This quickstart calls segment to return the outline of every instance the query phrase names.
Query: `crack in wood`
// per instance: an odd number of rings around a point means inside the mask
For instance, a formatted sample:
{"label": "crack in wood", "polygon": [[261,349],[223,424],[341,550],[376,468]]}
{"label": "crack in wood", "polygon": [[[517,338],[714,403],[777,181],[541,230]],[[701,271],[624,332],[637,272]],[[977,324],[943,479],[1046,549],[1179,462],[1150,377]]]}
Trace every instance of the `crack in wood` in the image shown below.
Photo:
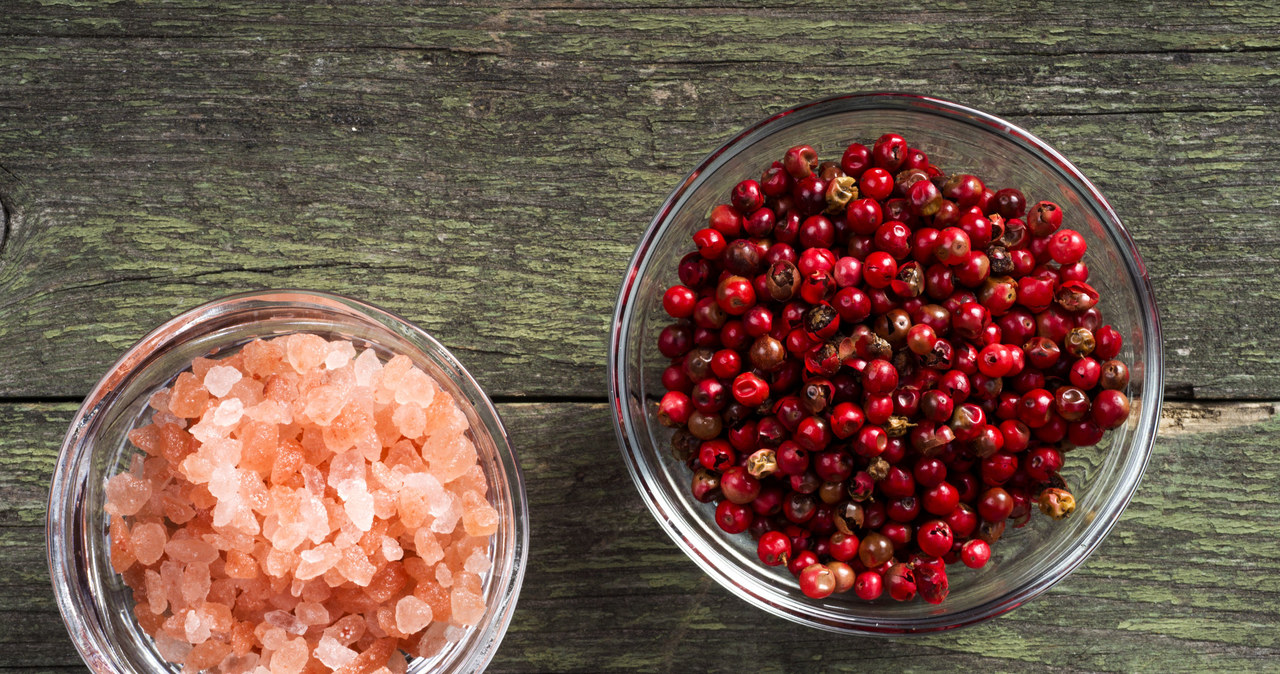
{"label": "crack in wood", "polygon": [[1162,408],[1158,434],[1167,437],[1198,434],[1210,432],[1216,433],[1248,426],[1253,426],[1270,420],[1276,413],[1276,402],[1194,402],[1166,401]]}

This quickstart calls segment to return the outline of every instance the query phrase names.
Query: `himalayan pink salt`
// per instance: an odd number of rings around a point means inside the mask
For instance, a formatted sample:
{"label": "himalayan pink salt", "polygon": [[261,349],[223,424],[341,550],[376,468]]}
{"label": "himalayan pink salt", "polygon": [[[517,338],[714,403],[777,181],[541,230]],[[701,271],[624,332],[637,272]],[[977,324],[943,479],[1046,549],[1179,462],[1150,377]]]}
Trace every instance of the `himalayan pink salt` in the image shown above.
{"label": "himalayan pink salt", "polygon": [[461,586],[455,586],[450,593],[450,602],[452,610],[452,617],[454,621],[460,624],[469,626],[478,623],[485,613],[485,603],[483,597],[476,593],[472,592]]}
{"label": "himalayan pink salt", "polygon": [[498,522],[498,513],[485,499],[476,492],[468,490],[462,493],[461,500],[463,510],[462,521],[464,529],[469,536],[489,536],[496,533]]}
{"label": "himalayan pink salt", "polygon": [[479,575],[488,571],[491,567],[491,561],[487,551],[475,550],[466,559],[464,566],[466,572]]}
{"label": "himalayan pink salt", "polygon": [[373,349],[365,349],[355,360],[353,368],[353,374],[357,386],[366,387],[371,387],[375,385],[376,379],[382,370],[382,365]]}
{"label": "himalayan pink salt", "polygon": [[398,561],[403,557],[404,553],[403,549],[399,542],[394,538],[390,536],[383,536],[381,540],[381,551],[384,557],[389,561]]}
{"label": "himalayan pink salt", "polygon": [[305,601],[300,603],[294,608],[294,613],[300,622],[306,625],[328,625],[330,622],[330,616],[328,611],[323,604]]}
{"label": "himalayan pink salt", "polygon": [[484,499],[489,487],[470,438],[467,419],[449,394],[403,354],[382,363],[371,348],[359,352],[350,342],[300,334],[251,343],[233,355],[198,360],[168,388],[151,395],[152,423],[132,430],[128,438],[139,449],[128,469],[106,481],[111,563],[144,603],[134,613],[156,619],[139,623],[154,636],[160,655],[189,669],[215,669],[223,674],[309,671],[313,668],[404,674],[405,658],[393,654],[397,642],[413,655],[438,653],[484,615],[481,575],[491,571],[490,538],[497,527],[497,511]]}
{"label": "himalayan pink salt", "polygon": [[346,666],[357,657],[357,653],[335,639],[327,635],[321,638],[314,652],[317,659],[324,665],[332,670],[336,670]]}
{"label": "himalayan pink salt", "polygon": [[104,508],[107,513],[124,516],[130,516],[136,514],[147,502],[151,498],[152,486],[150,482],[136,477],[130,473],[120,473],[111,477],[106,484],[106,503]]}
{"label": "himalayan pink salt", "polygon": [[199,418],[203,413],[205,404],[208,400],[210,394],[204,387],[202,382],[193,374],[189,372],[184,372],[178,376],[173,385],[170,392],[169,411],[176,416],[186,418]]}
{"label": "himalayan pink salt", "polygon": [[444,551],[439,541],[429,530],[423,528],[416,531],[414,535],[414,545],[417,556],[428,565],[433,564],[444,558]]}
{"label": "himalayan pink salt", "polygon": [[425,413],[422,407],[415,403],[411,402],[402,405],[394,412],[392,420],[401,435],[407,438],[414,439],[421,437],[425,429],[426,421]]}
{"label": "himalayan pink salt", "polygon": [[184,599],[189,603],[193,603],[203,600],[208,594],[211,584],[210,567],[206,564],[195,562],[187,565],[183,571],[181,592]]}
{"label": "himalayan pink salt", "polygon": [[143,566],[150,566],[159,560],[163,555],[167,536],[165,526],[153,522],[139,524],[131,531],[131,540],[135,557]]}
{"label": "himalayan pink salt", "polygon": [[187,641],[194,645],[202,643],[210,637],[211,633],[210,625],[203,619],[200,611],[196,610],[192,610],[187,612],[183,625],[184,635]]}
{"label": "himalayan pink salt", "polygon": [[328,342],[318,335],[303,333],[295,333],[284,338],[287,361],[298,374],[305,374],[318,368],[323,362],[328,352]]}
{"label": "himalayan pink salt", "polygon": [[434,397],[437,386],[430,376],[417,367],[411,367],[400,380],[395,392],[395,401],[401,405],[413,404],[423,408],[429,406]]}
{"label": "himalayan pink salt", "polygon": [[445,564],[441,563],[436,565],[434,575],[435,579],[440,586],[444,588],[448,588],[452,586],[453,580],[453,570]]}
{"label": "himalayan pink salt", "polygon": [[347,579],[359,586],[364,587],[368,585],[377,569],[372,564],[365,553],[356,544],[342,550],[342,555],[335,567]]}
{"label": "himalayan pink salt", "polygon": [[165,660],[172,662],[183,662],[188,654],[192,649],[192,645],[189,641],[185,641],[171,636],[164,632],[158,632],[154,635],[154,639],[157,651]]}
{"label": "himalayan pink salt", "polygon": [[448,623],[436,622],[426,629],[418,644],[416,655],[425,658],[432,658],[441,652],[449,642],[444,634]]}
{"label": "himalayan pink salt", "polygon": [[395,615],[397,628],[404,634],[414,634],[425,628],[432,620],[432,609],[427,603],[413,595],[407,595],[397,602]]}
{"label": "himalayan pink salt", "polygon": [[299,555],[301,561],[295,572],[296,577],[303,580],[307,580],[318,577],[333,567],[338,561],[342,553],[330,543],[324,543],[310,550],[304,550]]}
{"label": "himalayan pink salt", "polygon": [[359,615],[348,615],[336,621],[329,627],[324,630],[324,637],[332,639],[343,646],[348,646],[356,641],[366,632],[366,620]]}
{"label": "himalayan pink salt", "polygon": [[270,669],[270,674],[299,674],[305,667],[310,655],[310,651],[305,640],[301,638],[296,638],[289,641],[282,647],[273,653],[271,658]]}
{"label": "himalayan pink salt", "polygon": [[146,591],[149,602],[148,608],[153,615],[160,615],[164,613],[168,605],[168,600],[163,581],[160,575],[157,571],[148,568],[144,573],[144,579]]}
{"label": "himalayan pink salt", "polygon": [[219,403],[214,410],[212,420],[215,425],[225,427],[233,426],[242,418],[244,411],[244,403],[238,398],[232,398]]}
{"label": "himalayan pink salt", "polygon": [[210,368],[204,375],[203,384],[210,394],[218,398],[223,398],[231,391],[233,386],[240,381],[243,376],[239,369],[232,367],[219,365]]}
{"label": "himalayan pink salt", "polygon": [[269,611],[263,615],[263,619],[268,623],[283,630],[288,634],[302,635],[307,631],[308,625],[291,613],[281,610]]}
{"label": "himalayan pink salt", "polygon": [[346,366],[356,355],[355,347],[349,341],[334,341],[329,344],[329,349],[324,360],[324,366],[326,370],[338,370]]}

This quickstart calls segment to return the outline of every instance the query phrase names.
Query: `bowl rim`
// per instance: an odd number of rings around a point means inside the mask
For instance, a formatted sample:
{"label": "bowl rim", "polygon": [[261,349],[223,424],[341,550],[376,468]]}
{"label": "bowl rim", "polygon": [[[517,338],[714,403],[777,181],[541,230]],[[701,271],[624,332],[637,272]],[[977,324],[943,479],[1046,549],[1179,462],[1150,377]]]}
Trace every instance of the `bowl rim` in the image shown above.
{"label": "bowl rim", "polygon": [[65,522],[61,516],[71,495],[77,492],[79,472],[70,459],[82,459],[83,434],[92,421],[103,412],[109,396],[130,378],[132,371],[161,346],[181,341],[190,328],[213,317],[239,309],[236,304],[255,301],[282,306],[298,302],[309,302],[325,311],[353,313],[395,332],[397,328],[410,334],[425,357],[437,360],[467,397],[466,404],[474,408],[483,430],[495,445],[497,463],[508,481],[505,490],[512,502],[503,506],[514,512],[510,578],[493,586],[494,600],[490,629],[469,651],[461,654],[455,666],[481,671],[490,663],[511,624],[528,566],[530,526],[527,491],[519,460],[500,415],[489,396],[451,351],[421,327],[401,316],[373,304],[336,293],[288,287],[256,290],[221,296],[184,310],[149,331],[115,360],[86,396],[75,413],[60,446],[50,484],[45,516],[46,562],[60,615],[78,653],[92,672],[116,672],[113,662],[101,653],[94,634],[81,622],[82,604],[69,584],[76,578],[66,561],[75,554],[77,536],[63,533],[79,528],[79,521]]}
{"label": "bowl rim", "polygon": [[[1151,456],[1163,400],[1163,343],[1154,290],[1134,240],[1107,199],[1075,165],[1036,135],[1000,117],[941,98],[905,92],[868,92],[845,94],[811,100],[767,116],[733,136],[704,158],[668,195],[642,235],[622,280],[610,329],[608,349],[608,394],[613,413],[613,423],[626,468],[648,509],[673,542],[706,573],[734,595],[767,612],[798,623],[830,631],[866,635],[926,634],[966,626],[999,616],[1044,593],[1073,572],[1095,551],[1112,529],[1138,489]],[[868,104],[858,110],[905,109],[945,117],[1002,136],[1031,152],[1070,182],[1103,216],[1103,227],[1123,248],[1122,262],[1136,292],[1145,345],[1141,410],[1133,440],[1144,439],[1136,466],[1131,462],[1116,467],[1130,475],[1120,483],[1123,498],[1107,500],[1109,508],[1097,514],[1102,523],[1084,530],[1081,537],[1088,540],[1050,574],[1024,583],[995,599],[953,614],[881,621],[852,621],[830,613],[816,615],[772,602],[735,581],[729,572],[720,568],[691,542],[698,534],[681,526],[666,512],[659,498],[641,475],[640,453],[632,444],[632,437],[640,438],[625,407],[626,392],[624,377],[627,340],[623,327],[629,323],[634,305],[630,300],[645,269],[649,251],[671,221],[674,209],[723,155],[745,148],[800,111],[840,113],[838,105],[850,101]]]}

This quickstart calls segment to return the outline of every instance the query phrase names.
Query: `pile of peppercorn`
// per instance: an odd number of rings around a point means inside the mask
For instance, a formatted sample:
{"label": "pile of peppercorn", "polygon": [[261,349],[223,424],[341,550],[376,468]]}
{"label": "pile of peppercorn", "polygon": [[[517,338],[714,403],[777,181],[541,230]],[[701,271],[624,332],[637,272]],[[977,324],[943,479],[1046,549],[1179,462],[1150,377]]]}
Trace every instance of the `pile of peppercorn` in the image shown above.
{"label": "pile of peppercorn", "polygon": [[991,189],[973,174],[946,175],[898,134],[888,133],[868,147],[851,143],[838,162],[820,162],[813,146],[793,146],[757,180],[742,180],[693,238],[697,249],[680,260],[679,279],[663,296],[663,307],[675,321],[662,330],[656,346],[669,360],[657,417],[673,428],[672,451],[693,470],[691,492],[700,502],[718,502],[714,520],[727,534],[751,533],[765,565],[786,565],[805,594],[816,599],[852,589],[863,600],[889,596],[940,603],[948,593],[947,565],[958,560],[972,568],[984,567],[1007,525],[1025,526],[1034,505],[1056,520],[1070,515],[1076,504],[1059,472],[1070,448],[1093,445],[1129,418],[1128,367],[1118,359],[1123,335],[1101,320],[1098,292],[1088,284],[1085,238],[1063,225],[1063,210],[1048,200],[1030,206],[1018,188]]}

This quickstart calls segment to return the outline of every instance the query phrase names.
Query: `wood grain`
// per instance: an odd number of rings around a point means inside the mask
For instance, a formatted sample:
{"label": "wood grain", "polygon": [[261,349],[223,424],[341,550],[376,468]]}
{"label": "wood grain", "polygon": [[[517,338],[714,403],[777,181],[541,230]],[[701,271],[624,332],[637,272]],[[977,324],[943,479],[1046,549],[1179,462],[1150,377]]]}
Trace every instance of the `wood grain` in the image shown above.
{"label": "wood grain", "polygon": [[850,13],[835,3],[756,9],[676,3],[464,7],[375,2],[320,7],[225,0],[217,4],[10,0],[0,33],[0,198],[12,213],[12,233],[0,257],[0,397],[80,397],[119,353],[154,325],[204,300],[247,289],[293,285],[353,294],[400,312],[443,339],[495,396],[601,397],[607,324],[631,249],[665,195],[700,158],[746,124],[799,101],[849,90],[924,90],[1009,117],[1056,146],[1093,178],[1130,226],[1151,272],[1164,320],[1169,393],[1182,398],[1280,398],[1279,298],[1273,284],[1248,283],[1256,273],[1280,266],[1280,235],[1269,221],[1280,200],[1274,137],[1280,45],[1275,8],[1238,2],[1165,8],[1155,18],[1116,3],[990,3]]}
{"label": "wood grain", "polygon": [[[497,672],[569,671],[860,672],[869,668],[925,671],[1022,669],[1119,671],[1186,670],[1250,671],[1271,669],[1280,653],[1280,543],[1273,533],[1280,525],[1278,421],[1274,409],[1237,424],[1160,436],[1142,487],[1108,540],[1079,570],[1042,597],[992,622],[948,634],[896,639],[840,638],[773,618],[746,605],[702,574],[661,531],[641,502],[617,456],[607,404],[501,404],[500,408],[526,475],[532,525],[530,565],[515,617],[491,670]],[[45,573],[43,531],[37,527],[57,442],[75,409],[67,404],[0,404],[0,423],[10,431],[0,442],[0,556],[0,644],[17,646],[5,660],[7,666],[80,671],[78,660],[62,629]],[[1168,428],[1187,418],[1229,414],[1220,406],[1171,403],[1164,417]]]}

